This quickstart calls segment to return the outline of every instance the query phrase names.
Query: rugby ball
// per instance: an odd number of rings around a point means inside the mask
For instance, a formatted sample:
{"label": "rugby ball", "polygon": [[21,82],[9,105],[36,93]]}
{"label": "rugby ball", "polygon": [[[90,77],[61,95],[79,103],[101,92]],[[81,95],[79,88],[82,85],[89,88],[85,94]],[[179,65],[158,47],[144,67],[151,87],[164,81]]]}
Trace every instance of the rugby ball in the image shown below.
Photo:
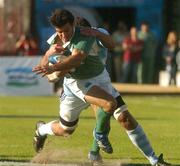
{"label": "rugby ball", "polygon": [[51,55],[50,57],[49,55],[48,62],[52,64],[57,64],[55,63],[59,62],[64,59],[67,58],[66,56],[62,55]]}
{"label": "rugby ball", "polygon": [[[51,55],[51,57],[50,55],[48,59],[49,65],[53,65],[57,63],[66,58],[66,56],[62,55]],[[47,75],[47,77],[49,81],[49,82],[53,82],[53,83],[58,81],[58,80],[61,78],[57,76],[60,74],[60,71],[55,71],[57,72],[53,72],[52,74]]]}

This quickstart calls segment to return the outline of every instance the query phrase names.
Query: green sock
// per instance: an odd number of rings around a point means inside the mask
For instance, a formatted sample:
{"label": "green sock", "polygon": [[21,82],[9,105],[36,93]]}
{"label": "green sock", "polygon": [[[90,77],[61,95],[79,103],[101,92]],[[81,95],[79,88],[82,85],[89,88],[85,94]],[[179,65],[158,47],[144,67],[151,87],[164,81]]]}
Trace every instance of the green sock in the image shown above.
{"label": "green sock", "polygon": [[96,154],[98,154],[100,150],[100,149],[95,139],[93,139],[92,148],[91,146],[91,151],[92,151]]}
{"label": "green sock", "polygon": [[[103,131],[104,132],[108,135],[110,131],[110,117],[108,120],[107,118],[104,124]],[[92,151],[97,154],[99,153],[100,149],[95,139],[93,139],[92,148],[91,146],[91,151]],[[98,125],[100,118],[101,120],[101,115],[104,115],[104,111],[102,109],[98,109],[97,111],[97,115],[96,120],[97,118],[96,122],[97,120],[96,126],[95,130],[96,129],[97,132],[97,123]]]}
{"label": "green sock", "polygon": [[106,112],[101,108],[100,107],[97,111],[96,124],[96,132],[99,133],[106,132],[107,128],[107,124],[108,125],[110,120],[111,114]]}

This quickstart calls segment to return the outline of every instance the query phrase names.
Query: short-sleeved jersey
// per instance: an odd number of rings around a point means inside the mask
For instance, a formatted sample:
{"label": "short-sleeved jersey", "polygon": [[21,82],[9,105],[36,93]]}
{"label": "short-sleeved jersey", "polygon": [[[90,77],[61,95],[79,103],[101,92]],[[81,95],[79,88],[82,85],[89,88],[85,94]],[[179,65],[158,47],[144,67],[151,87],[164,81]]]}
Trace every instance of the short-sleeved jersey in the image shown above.
{"label": "short-sleeved jersey", "polygon": [[[66,49],[68,49],[69,55],[66,56],[70,56],[73,49],[77,49],[83,51],[87,54],[86,58],[82,61],[81,65],[75,68],[75,69],[71,74],[72,77],[78,79],[86,79],[94,77],[98,75],[104,70],[104,66],[100,58],[101,57],[101,53],[99,49],[98,43],[95,37],[89,37],[85,36],[80,33],[80,28],[75,28],[75,30],[74,34],[69,43]],[[51,44],[55,44],[55,37],[54,40],[50,40],[52,41]],[[49,40],[48,43],[50,44]]]}

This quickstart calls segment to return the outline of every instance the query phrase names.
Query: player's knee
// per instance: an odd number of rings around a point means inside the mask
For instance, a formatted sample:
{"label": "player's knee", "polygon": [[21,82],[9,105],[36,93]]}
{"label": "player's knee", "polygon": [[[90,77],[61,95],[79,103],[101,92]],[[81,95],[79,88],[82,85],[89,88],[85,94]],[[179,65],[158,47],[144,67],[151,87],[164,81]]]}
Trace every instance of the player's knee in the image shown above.
{"label": "player's knee", "polygon": [[62,136],[66,137],[72,134],[75,130],[62,129],[59,131],[54,132],[55,135],[58,136]]}
{"label": "player's knee", "polygon": [[73,121],[69,121],[65,120],[61,117],[60,118],[60,125],[63,131],[63,136],[67,136],[73,134],[73,133],[75,130],[77,126],[78,122],[79,119]]}
{"label": "player's knee", "polygon": [[75,130],[75,125],[74,127],[70,127],[64,126],[60,123],[62,122],[56,122],[55,124],[54,122],[52,126],[51,124],[52,132],[57,136],[67,136],[72,134]]}
{"label": "player's knee", "polygon": [[65,128],[63,135],[64,137],[65,135],[65,137],[70,135],[74,133],[73,132],[76,130],[74,129],[70,129],[72,130],[66,129]]}
{"label": "player's knee", "polygon": [[113,99],[111,100],[106,102],[105,106],[105,110],[109,113],[113,113],[117,106],[117,103],[115,99]]}

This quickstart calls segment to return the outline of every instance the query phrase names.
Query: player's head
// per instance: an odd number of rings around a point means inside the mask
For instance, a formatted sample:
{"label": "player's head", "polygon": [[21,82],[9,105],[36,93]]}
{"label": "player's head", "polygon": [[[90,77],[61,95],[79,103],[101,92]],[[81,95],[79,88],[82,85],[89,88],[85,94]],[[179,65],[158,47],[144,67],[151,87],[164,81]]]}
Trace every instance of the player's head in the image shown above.
{"label": "player's head", "polygon": [[52,14],[50,18],[50,23],[51,21],[52,26],[54,26],[56,31],[58,35],[62,41],[64,43],[70,40],[73,34],[74,30],[74,17],[72,13],[67,10],[63,9],[56,9]]}
{"label": "player's head", "polygon": [[76,25],[76,26],[89,27],[91,27],[91,25],[88,20],[82,17],[78,17],[75,19]]}

